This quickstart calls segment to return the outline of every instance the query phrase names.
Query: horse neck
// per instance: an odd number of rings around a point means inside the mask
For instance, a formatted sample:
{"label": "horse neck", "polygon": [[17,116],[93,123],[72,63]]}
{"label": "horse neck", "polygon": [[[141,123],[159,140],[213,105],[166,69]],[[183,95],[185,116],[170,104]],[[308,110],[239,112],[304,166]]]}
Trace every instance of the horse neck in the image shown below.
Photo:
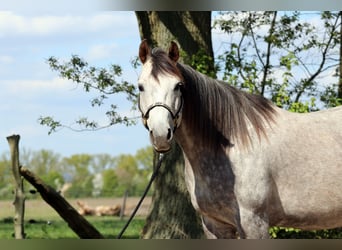
{"label": "horse neck", "polygon": [[228,155],[224,147],[214,148],[209,147],[209,146],[204,138],[196,134],[195,131],[190,128],[189,127],[185,120],[183,120],[180,126],[177,130],[175,134],[175,139],[182,149],[183,152],[190,161],[192,166],[198,166],[202,165],[201,163],[207,162],[211,162],[216,165],[220,165],[223,161],[227,163]]}
{"label": "horse neck", "polygon": [[199,158],[204,154],[214,158],[221,154],[224,158],[232,146],[247,149],[252,141],[266,135],[266,128],[269,123],[273,121],[275,110],[273,105],[268,101],[260,96],[248,94],[216,80],[203,75],[187,66],[178,64],[178,67],[181,72],[185,82],[185,89],[183,93],[184,99],[184,103],[181,126],[177,138],[185,153],[191,153],[195,149]]}

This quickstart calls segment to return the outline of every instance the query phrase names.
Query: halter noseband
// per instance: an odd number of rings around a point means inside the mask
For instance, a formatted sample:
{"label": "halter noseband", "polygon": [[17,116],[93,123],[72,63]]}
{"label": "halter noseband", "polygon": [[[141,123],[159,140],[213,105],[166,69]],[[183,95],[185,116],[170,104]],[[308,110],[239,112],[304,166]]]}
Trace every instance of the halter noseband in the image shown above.
{"label": "halter noseband", "polygon": [[143,124],[148,131],[149,129],[149,128],[147,124],[147,121],[149,117],[149,113],[153,108],[158,107],[162,107],[166,109],[171,115],[174,125],[173,133],[174,132],[175,132],[178,127],[180,123],[179,118],[180,118],[180,114],[182,110],[184,101],[182,95],[181,98],[181,103],[176,113],[174,114],[169,106],[161,102],[157,102],[149,106],[145,114],[140,107],[140,98],[139,96],[138,103],[138,107],[142,115],[142,118]]}

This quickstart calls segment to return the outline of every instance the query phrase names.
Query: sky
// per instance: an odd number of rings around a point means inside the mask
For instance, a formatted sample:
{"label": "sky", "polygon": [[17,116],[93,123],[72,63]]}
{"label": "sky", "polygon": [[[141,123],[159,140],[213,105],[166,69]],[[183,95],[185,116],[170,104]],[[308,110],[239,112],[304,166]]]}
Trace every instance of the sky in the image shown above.
{"label": "sky", "polygon": [[[134,154],[137,150],[149,145],[148,136],[140,122],[135,126],[129,127],[118,125],[96,132],[74,132],[67,129],[63,129],[48,136],[48,128],[39,124],[38,120],[39,116],[51,116],[69,126],[80,116],[87,116],[91,119],[105,122],[105,109],[91,107],[90,100],[94,93],[86,93],[74,83],[63,79],[50,69],[46,61],[49,57],[53,56],[62,60],[67,60],[73,55],[78,55],[91,65],[105,67],[111,64],[120,64],[123,69],[122,79],[135,83],[138,77],[139,70],[132,67],[130,61],[136,56],[140,40],[137,22],[134,12],[82,11],[68,13],[55,11],[51,13],[42,11],[34,12],[21,10],[17,11],[0,11],[0,117],[0,153],[8,150],[7,136],[18,133],[21,137],[20,147],[32,150],[48,149],[66,156],[79,153],[87,153],[91,154],[104,153],[115,155],[126,153]],[[118,105],[122,113],[130,113],[131,104],[118,97],[114,96],[108,102]],[[136,110],[131,116],[140,116]]]}

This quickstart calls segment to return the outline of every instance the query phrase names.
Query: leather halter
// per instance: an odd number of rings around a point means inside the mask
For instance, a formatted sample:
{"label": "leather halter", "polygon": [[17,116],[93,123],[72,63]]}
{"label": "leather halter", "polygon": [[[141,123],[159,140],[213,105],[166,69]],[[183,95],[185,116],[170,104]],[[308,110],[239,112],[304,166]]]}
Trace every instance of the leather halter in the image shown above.
{"label": "leather halter", "polygon": [[180,124],[180,114],[182,110],[184,102],[183,97],[182,95],[181,98],[181,103],[176,113],[173,113],[172,109],[167,105],[161,102],[157,102],[153,104],[148,107],[146,112],[144,113],[141,108],[140,103],[140,97],[139,95],[138,102],[138,107],[142,115],[142,118],[143,124],[148,131],[149,129],[149,128],[147,124],[147,121],[149,117],[149,113],[153,108],[157,107],[161,107],[166,109],[171,115],[174,125],[173,133],[174,133]]}

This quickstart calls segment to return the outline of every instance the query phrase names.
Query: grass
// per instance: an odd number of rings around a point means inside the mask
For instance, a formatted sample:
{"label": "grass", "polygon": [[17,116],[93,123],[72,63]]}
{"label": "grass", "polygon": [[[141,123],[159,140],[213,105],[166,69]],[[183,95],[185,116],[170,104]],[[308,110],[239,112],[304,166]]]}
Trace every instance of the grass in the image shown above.
{"label": "grass", "polygon": [[[56,218],[52,220],[38,220],[33,222],[25,221],[25,226],[24,230],[25,234],[25,238],[30,239],[75,239],[79,237],[68,227],[66,222],[59,218]],[[111,239],[115,239],[125,224],[127,220],[120,220],[119,218],[111,217],[90,217],[92,218],[87,218],[92,225],[106,238]],[[144,218],[135,218],[132,222],[124,234],[123,238],[130,239],[138,239],[145,222]],[[9,217],[10,218],[5,218],[0,221],[0,239],[14,239],[14,232],[13,219]]]}
{"label": "grass", "polygon": [[[94,225],[105,237],[106,238],[115,238],[119,234],[126,223],[128,219],[128,218],[121,220],[119,218],[115,218],[111,217],[104,218],[100,217],[96,218],[94,217],[89,220],[93,226]],[[133,220],[125,232],[123,236],[123,238],[130,239],[137,239],[140,237],[142,229],[145,223],[145,218],[138,217]]]}
{"label": "grass", "polygon": [[[25,238],[30,239],[75,239],[79,238],[68,226],[66,222],[50,207],[38,198],[37,200],[30,200],[26,201],[25,220],[24,226]],[[87,216],[86,219],[106,238],[111,239],[115,239],[124,226],[128,219],[128,215],[122,220],[114,216],[105,216],[101,217],[93,216]],[[11,201],[0,201],[0,239],[14,239],[14,230],[13,219],[14,209]],[[131,239],[138,239],[140,235],[145,222],[145,216],[140,215],[135,218],[129,226],[122,238]],[[100,199],[102,200],[97,200],[98,204],[107,204],[114,201],[107,199]],[[87,203],[95,203],[95,200],[87,200]],[[76,201],[72,201],[69,203],[73,203]]]}
{"label": "grass", "polygon": [[[75,239],[79,238],[68,226],[66,222],[48,205],[40,199],[26,200],[25,211],[25,226],[24,230],[27,239]],[[342,238],[342,228],[337,229],[314,231],[303,231],[292,229],[275,227],[270,229],[272,238],[284,239],[287,238],[318,239],[324,238],[333,239]],[[106,239],[115,239],[122,229],[128,219],[127,215],[122,221],[119,217],[108,216],[101,217],[91,216],[87,216],[86,218]],[[0,201],[0,239],[13,239],[14,229],[13,221],[14,209],[11,201]],[[139,210],[138,215],[129,226],[123,236],[124,239],[139,239],[142,229],[145,223],[145,219],[148,209],[148,205],[151,201],[148,198],[145,205]],[[81,200],[92,206],[101,205],[120,204],[120,199],[104,198],[98,199],[83,199]],[[125,214],[130,214],[132,208],[134,208],[137,202],[137,198],[131,198],[127,204],[128,209]],[[76,200],[71,200],[70,203],[76,208]]]}

